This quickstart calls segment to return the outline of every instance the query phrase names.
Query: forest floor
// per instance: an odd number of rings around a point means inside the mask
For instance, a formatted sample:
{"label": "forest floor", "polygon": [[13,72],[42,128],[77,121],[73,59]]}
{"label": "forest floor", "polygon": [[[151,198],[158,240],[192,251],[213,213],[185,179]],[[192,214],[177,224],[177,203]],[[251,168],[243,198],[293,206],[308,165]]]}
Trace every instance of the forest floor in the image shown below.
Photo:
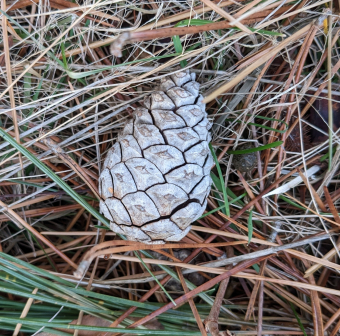
{"label": "forest floor", "polygon": [[[0,335],[79,335],[220,335],[340,335],[340,281],[339,250],[340,164],[340,76],[339,1],[233,0],[224,1],[194,0],[149,1],[87,0],[1,0],[0,65]],[[211,124],[211,148],[215,163],[211,172],[212,184],[205,214],[193,224],[187,236],[178,243],[151,245],[129,241],[109,229],[110,223],[99,211],[98,182],[108,150],[116,143],[118,134],[148,93],[155,91],[160,79],[183,70],[195,73]]]}

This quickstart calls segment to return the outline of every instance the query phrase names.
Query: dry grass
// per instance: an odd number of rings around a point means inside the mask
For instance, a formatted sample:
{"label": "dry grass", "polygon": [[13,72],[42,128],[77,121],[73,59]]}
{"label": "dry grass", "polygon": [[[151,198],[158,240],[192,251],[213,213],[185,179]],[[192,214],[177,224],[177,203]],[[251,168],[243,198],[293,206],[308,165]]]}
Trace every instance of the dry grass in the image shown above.
{"label": "dry grass", "polygon": [[[340,98],[339,73],[339,3],[328,1],[199,1],[1,0],[0,67],[0,280],[0,335],[118,335],[120,328],[134,328],[131,333],[161,335],[337,335],[340,327],[339,252],[339,155]],[[188,236],[178,243],[152,246],[123,240],[105,228],[106,222],[98,213],[98,178],[107,151],[115,143],[117,135],[134,110],[155,87],[159,79],[182,68],[196,72],[212,123],[212,147],[217,159],[212,175],[214,182],[208,203],[207,214],[196,222]],[[252,144],[257,166],[246,174],[237,170],[237,150],[244,144]],[[86,275],[80,280],[73,274],[82,260]]]}

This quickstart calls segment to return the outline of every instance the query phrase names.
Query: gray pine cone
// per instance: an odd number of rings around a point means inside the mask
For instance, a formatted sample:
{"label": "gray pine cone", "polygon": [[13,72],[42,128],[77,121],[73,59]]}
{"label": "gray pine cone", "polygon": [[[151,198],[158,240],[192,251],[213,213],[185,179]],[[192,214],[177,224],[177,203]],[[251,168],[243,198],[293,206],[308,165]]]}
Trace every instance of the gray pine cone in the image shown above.
{"label": "gray pine cone", "polygon": [[195,80],[195,75],[188,72],[179,72],[161,80],[158,90],[154,92],[144,100],[146,108],[136,108],[133,119],[126,124],[116,143],[108,152],[99,181],[99,190],[101,197],[100,208],[105,217],[109,219],[114,232],[126,235],[129,240],[151,243],[163,243],[167,241],[179,241],[189,232],[191,223],[202,215],[206,207],[206,199],[210,191],[211,182],[210,173],[213,161],[208,145],[210,138],[209,130],[211,126],[208,120],[199,90],[199,85]]}

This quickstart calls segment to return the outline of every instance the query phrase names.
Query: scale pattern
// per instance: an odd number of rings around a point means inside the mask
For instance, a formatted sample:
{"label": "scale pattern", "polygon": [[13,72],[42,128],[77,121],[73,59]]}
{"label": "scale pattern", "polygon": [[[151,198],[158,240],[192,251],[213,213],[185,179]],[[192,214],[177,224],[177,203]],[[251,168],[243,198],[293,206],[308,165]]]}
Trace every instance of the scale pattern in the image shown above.
{"label": "scale pattern", "polygon": [[195,75],[182,71],[162,79],[159,88],[144,100],[145,107],[136,108],[133,119],[128,122],[119,136],[117,142],[108,152],[99,181],[99,190],[101,197],[100,208],[104,216],[110,220],[111,228],[114,232],[126,235],[129,240],[151,243],[161,243],[181,240],[190,231],[190,224],[199,218],[205,210],[211,184],[210,171],[213,161],[208,145],[210,138],[209,130],[211,125],[207,118],[203,98],[199,93],[199,85],[195,80]]}

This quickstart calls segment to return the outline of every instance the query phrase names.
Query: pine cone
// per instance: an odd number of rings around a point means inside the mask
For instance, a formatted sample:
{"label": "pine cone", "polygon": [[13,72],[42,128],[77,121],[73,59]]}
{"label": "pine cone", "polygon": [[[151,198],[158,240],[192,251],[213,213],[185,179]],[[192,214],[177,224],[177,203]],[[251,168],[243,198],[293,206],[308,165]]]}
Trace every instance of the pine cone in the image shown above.
{"label": "pine cone", "polygon": [[100,208],[105,217],[109,219],[114,232],[126,235],[128,239],[148,243],[163,243],[167,241],[179,241],[189,232],[191,223],[202,215],[206,207],[206,199],[210,191],[211,182],[210,173],[213,161],[208,145],[210,138],[209,130],[211,126],[208,120],[199,90],[199,85],[195,80],[195,75],[188,72],[179,72],[167,78],[163,78],[158,89],[144,100],[145,108],[136,108],[133,119],[126,124],[116,143],[109,151],[105,160],[99,183],[99,190],[101,197]]}

